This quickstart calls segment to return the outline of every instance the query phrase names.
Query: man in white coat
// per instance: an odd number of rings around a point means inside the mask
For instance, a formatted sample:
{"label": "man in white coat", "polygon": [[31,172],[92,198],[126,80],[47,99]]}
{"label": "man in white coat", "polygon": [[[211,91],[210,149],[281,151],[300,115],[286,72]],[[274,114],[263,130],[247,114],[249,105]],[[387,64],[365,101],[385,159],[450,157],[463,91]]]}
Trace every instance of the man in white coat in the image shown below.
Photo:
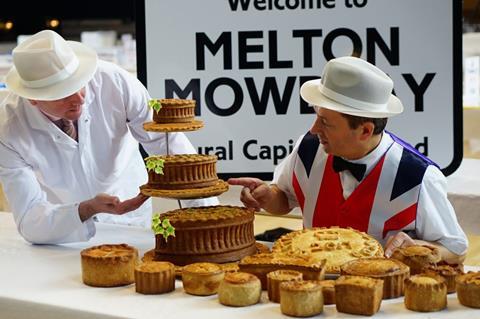
{"label": "man in white coat", "polygon": [[[94,221],[151,227],[151,200],[139,193],[139,186],[146,183],[147,177],[145,166],[138,148],[139,142],[150,155],[166,153],[166,139],[164,133],[149,133],[143,130],[143,123],[151,120],[152,110],[147,107],[150,97],[144,86],[134,77],[113,64],[98,60],[95,51],[78,42],[66,41],[54,31],[46,30],[33,35],[13,50],[13,66],[5,78],[10,93],[0,107],[0,180],[13,213],[19,233],[28,241],[33,243],[54,244],[89,240],[95,233]],[[171,154],[196,153],[194,148],[183,133],[172,133],[169,137],[169,149]],[[187,201],[185,206],[200,206],[218,204],[217,198]]]}

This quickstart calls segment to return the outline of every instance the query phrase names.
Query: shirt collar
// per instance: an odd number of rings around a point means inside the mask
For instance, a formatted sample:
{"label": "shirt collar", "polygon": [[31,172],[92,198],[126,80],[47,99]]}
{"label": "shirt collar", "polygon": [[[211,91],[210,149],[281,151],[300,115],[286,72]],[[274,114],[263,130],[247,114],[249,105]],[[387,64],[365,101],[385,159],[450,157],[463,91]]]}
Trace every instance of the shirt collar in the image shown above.
{"label": "shirt collar", "polygon": [[388,150],[393,143],[393,140],[389,134],[384,131],[381,138],[380,142],[376,148],[368,154],[360,159],[354,160],[349,160],[350,162],[355,163],[362,164],[366,164],[367,168],[366,169],[365,176],[368,175],[373,168],[379,161],[382,157]]}

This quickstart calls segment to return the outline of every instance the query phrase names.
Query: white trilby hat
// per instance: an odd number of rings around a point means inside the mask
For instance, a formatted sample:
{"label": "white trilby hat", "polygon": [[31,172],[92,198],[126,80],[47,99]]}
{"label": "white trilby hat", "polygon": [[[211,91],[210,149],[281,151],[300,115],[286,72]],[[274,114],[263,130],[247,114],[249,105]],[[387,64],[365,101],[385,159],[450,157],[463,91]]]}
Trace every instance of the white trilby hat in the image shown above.
{"label": "white trilby hat", "polygon": [[400,100],[392,94],[393,82],[385,73],[375,66],[362,59],[354,57],[340,57],[328,61],[324,68],[322,78],[305,82],[301,87],[300,92],[302,98],[307,102],[312,105],[356,116],[374,118],[382,118],[394,116],[403,112],[403,106]]}
{"label": "white trilby hat", "polygon": [[67,41],[54,31],[44,30],[33,35],[16,47],[12,52],[14,65],[6,75],[6,86],[12,92],[22,97],[35,100],[58,100],[73,94],[83,88],[93,76],[97,67],[97,55],[95,51],[78,42],[72,41]]}

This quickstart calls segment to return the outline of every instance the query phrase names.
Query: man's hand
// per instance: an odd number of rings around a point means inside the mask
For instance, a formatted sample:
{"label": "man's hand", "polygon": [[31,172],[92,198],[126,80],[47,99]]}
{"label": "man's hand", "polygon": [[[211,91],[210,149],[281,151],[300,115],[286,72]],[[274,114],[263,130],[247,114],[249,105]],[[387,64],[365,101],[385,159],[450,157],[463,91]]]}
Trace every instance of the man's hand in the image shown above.
{"label": "man's hand", "polygon": [[108,213],[117,215],[121,215],[127,213],[136,209],[140,207],[149,197],[144,195],[140,193],[135,197],[124,201],[120,201],[118,197],[109,195],[107,194],[101,193],[91,199],[80,203],[78,209],[80,218],[82,222],[88,219],[98,213]]}
{"label": "man's hand", "polygon": [[243,177],[245,178],[230,178],[227,182],[231,185],[236,185],[243,186],[243,188],[240,195],[240,199],[245,206],[249,208],[253,208],[257,211],[264,207],[266,203],[270,202],[273,196],[273,192],[270,187],[266,183],[259,179],[255,178]]}
{"label": "man's hand", "polygon": [[409,236],[405,233],[404,232],[400,232],[395,235],[388,238],[385,246],[385,250],[384,255],[388,258],[392,255],[394,250],[398,248],[412,246],[412,245],[416,245],[416,242]]}

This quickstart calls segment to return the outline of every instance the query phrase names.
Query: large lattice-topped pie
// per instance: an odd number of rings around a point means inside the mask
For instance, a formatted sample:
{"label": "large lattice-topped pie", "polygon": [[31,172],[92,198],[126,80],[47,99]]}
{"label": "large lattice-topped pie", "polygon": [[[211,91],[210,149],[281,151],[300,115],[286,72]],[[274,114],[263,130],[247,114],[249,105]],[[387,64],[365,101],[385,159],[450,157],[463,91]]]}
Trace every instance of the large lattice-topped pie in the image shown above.
{"label": "large lattice-topped pie", "polygon": [[279,252],[301,254],[311,254],[317,260],[326,259],[326,273],[339,273],[341,265],[351,260],[368,257],[378,257],[383,256],[383,249],[380,243],[368,234],[349,228],[332,227],[326,228],[317,228],[305,229],[289,233],[283,236],[276,241],[272,249],[274,253]]}

